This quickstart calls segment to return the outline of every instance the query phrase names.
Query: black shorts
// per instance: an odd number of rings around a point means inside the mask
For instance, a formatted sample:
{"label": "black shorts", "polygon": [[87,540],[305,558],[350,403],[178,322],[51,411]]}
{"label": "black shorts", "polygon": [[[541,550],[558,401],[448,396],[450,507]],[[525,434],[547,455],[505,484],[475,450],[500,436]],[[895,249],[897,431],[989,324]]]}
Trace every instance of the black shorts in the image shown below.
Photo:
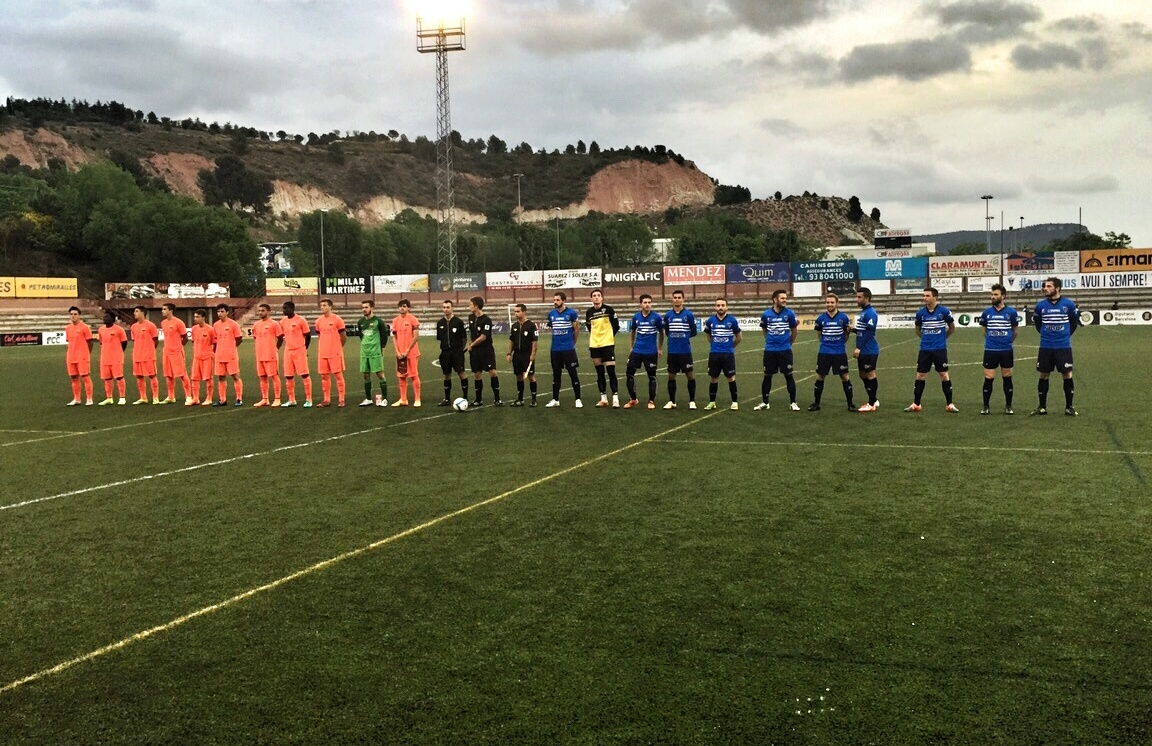
{"label": "black shorts", "polygon": [[1014,366],[1014,354],[1013,350],[985,350],[983,357],[983,368],[987,370],[994,370],[998,367],[1004,369],[1012,369]]}
{"label": "black shorts", "polygon": [[847,353],[836,354],[818,353],[816,369],[817,376],[826,377],[830,372],[838,376],[847,375],[849,371]]}
{"label": "black shorts", "polygon": [[589,348],[590,357],[594,360],[600,360],[601,364],[606,364],[610,362],[615,362],[614,344],[609,346]]}
{"label": "black shorts", "polygon": [[792,375],[794,367],[794,356],[792,350],[786,351],[764,351],[763,356],[763,366],[765,374],[772,375],[778,372],[784,373],[787,376]]}
{"label": "black shorts", "polygon": [[679,373],[683,373],[688,374],[694,371],[692,353],[669,353],[667,356],[667,367],[669,375],[675,375]]}
{"label": "black shorts", "polygon": [[857,357],[857,362],[858,372],[862,375],[876,371],[878,360],[878,354],[874,355],[870,355],[861,353]]}
{"label": "black shorts", "polygon": [[708,359],[708,374],[710,378],[718,378],[721,373],[727,378],[733,378],[736,374],[736,362],[734,353],[710,353]]}
{"label": "black shorts", "polygon": [[918,355],[917,364],[917,374],[923,374],[928,373],[934,365],[937,372],[941,373],[945,373],[949,370],[947,350],[942,348],[941,350],[920,350]]}
{"label": "black shorts", "polygon": [[631,353],[627,362],[627,368],[629,373],[633,373],[638,369],[643,368],[649,377],[655,377],[658,367],[658,354],[645,354]]}
{"label": "black shorts", "polygon": [[512,366],[514,374],[518,377],[526,375],[535,375],[534,362],[528,354],[512,356]]}
{"label": "black shorts", "polygon": [[551,351],[551,364],[554,371],[557,371],[562,368],[567,368],[574,371],[579,365],[576,351],[574,350]]}
{"label": "black shorts", "polygon": [[493,347],[487,346],[475,348],[469,352],[471,369],[472,373],[479,373],[492,371],[496,369],[495,352]]}
{"label": "black shorts", "polygon": [[464,356],[464,352],[462,348],[460,349],[442,349],[439,358],[439,363],[444,375],[448,375],[453,371],[459,374],[465,373]]}
{"label": "black shorts", "polygon": [[1052,349],[1048,348],[1039,348],[1036,369],[1040,373],[1051,373],[1055,371],[1059,373],[1071,373],[1073,369],[1073,354],[1071,348]]}

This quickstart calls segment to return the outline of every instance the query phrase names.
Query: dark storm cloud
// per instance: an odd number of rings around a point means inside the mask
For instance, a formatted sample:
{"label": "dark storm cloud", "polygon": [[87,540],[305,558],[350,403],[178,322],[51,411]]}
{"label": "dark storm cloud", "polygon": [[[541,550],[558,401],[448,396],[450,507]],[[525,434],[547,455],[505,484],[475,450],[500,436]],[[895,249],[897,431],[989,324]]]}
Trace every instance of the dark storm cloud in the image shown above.
{"label": "dark storm cloud", "polygon": [[967,72],[972,66],[971,54],[966,46],[954,40],[946,38],[938,38],[933,40],[923,39],[887,44],[873,44],[856,47],[839,62],[842,79],[848,83],[857,83],[881,77],[893,77],[909,81],[920,81],[955,72]]}
{"label": "dark storm cloud", "polygon": [[1061,31],[1084,33],[1095,33],[1100,31],[1102,27],[1100,21],[1094,18],[1085,16],[1079,16],[1077,17],[1061,19],[1052,24],[1052,28],[1056,30]]}
{"label": "dark storm cloud", "polygon": [[934,4],[928,7],[942,27],[948,29],[950,35],[959,40],[975,44],[985,44],[1020,35],[1024,26],[1042,19],[1044,15],[1037,6],[1025,3],[1007,2],[1003,0],[989,0],[985,2],[951,4],[945,5]]}
{"label": "dark storm cloud", "polygon": [[1081,69],[1084,65],[1084,55],[1076,49],[1068,45],[1056,43],[1044,43],[1037,45],[1020,45],[1014,48],[1011,54],[1011,60],[1016,68],[1023,71],[1041,71],[1059,68]]}

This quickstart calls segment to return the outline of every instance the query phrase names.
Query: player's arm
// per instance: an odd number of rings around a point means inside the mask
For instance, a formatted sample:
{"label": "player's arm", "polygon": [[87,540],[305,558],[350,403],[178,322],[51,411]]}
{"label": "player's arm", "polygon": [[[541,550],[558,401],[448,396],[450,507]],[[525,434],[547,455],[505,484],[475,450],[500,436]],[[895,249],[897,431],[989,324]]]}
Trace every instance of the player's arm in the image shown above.
{"label": "player's arm", "polygon": [[610,309],[609,318],[613,335],[619,332],[619,321],[616,315],[614,307]]}
{"label": "player's arm", "polygon": [[915,331],[917,338],[922,337],[922,324],[921,320],[918,316],[915,322]]}
{"label": "player's arm", "polygon": [[347,337],[346,329],[340,329],[339,332],[340,342],[342,349],[346,345]]}
{"label": "player's arm", "polygon": [[740,344],[742,340],[742,331],[737,330],[733,340],[733,346],[734,348]]}
{"label": "player's arm", "polygon": [[946,339],[950,337],[953,333],[955,329],[955,325],[954,321],[949,321],[946,332]]}
{"label": "player's arm", "polygon": [[1034,311],[1033,319],[1033,323],[1037,331],[1041,331],[1043,324],[1042,319],[1042,315],[1038,311]]}
{"label": "player's arm", "polygon": [[1017,337],[1019,324],[1019,321],[1017,317],[1012,317],[1012,342],[1014,343]]}
{"label": "player's arm", "polygon": [[1082,325],[1081,314],[1080,310],[1074,302],[1070,302],[1069,317],[1069,337]]}
{"label": "player's arm", "polygon": [[659,323],[658,328],[658,346],[657,353],[658,357],[662,354],[663,350],[664,343],[665,337],[664,327],[662,323]]}
{"label": "player's arm", "polygon": [[309,326],[307,330],[303,333],[304,345],[306,350],[309,348],[311,339],[312,338],[311,327]]}
{"label": "player's arm", "polygon": [[793,315],[791,329],[790,343],[794,343],[797,338],[798,334],[798,321]]}
{"label": "player's arm", "polygon": [[[579,323],[572,323],[573,337],[573,344],[577,341],[580,331],[580,327]],[[578,314],[575,320],[578,322]]]}
{"label": "player's arm", "polygon": [[235,337],[235,344],[237,348],[241,345],[244,340],[244,337],[242,331],[239,331],[239,327],[237,326],[238,331]]}
{"label": "player's arm", "polygon": [[630,329],[629,346],[629,350],[633,349],[635,345],[636,333],[636,322],[634,318]]}

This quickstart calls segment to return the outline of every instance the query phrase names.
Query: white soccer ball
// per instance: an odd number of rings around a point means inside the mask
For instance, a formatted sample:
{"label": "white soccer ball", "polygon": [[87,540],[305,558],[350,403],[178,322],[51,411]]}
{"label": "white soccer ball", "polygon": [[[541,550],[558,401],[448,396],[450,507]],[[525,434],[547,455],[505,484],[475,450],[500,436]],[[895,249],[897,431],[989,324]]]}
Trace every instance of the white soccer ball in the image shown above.
{"label": "white soccer ball", "polygon": [[468,400],[462,397],[459,397],[454,400],[452,404],[453,408],[457,411],[462,412],[468,409],[469,405]]}

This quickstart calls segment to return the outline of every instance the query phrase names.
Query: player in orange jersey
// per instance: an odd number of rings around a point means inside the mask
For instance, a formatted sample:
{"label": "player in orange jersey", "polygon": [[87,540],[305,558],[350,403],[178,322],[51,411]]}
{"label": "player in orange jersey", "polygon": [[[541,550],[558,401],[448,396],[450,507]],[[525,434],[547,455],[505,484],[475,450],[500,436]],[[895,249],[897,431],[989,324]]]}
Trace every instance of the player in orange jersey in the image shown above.
{"label": "player in orange jersey", "polygon": [[288,400],[281,406],[289,407],[296,406],[294,377],[299,374],[302,379],[305,397],[303,406],[307,408],[312,407],[312,382],[310,377],[307,353],[311,338],[311,327],[305,318],[295,313],[295,303],[287,300],[282,307],[285,316],[279,322],[283,332],[284,350],[284,374]]}
{"label": "player in orange jersey", "polygon": [[227,377],[232,377],[235,397],[235,407],[243,406],[243,385],[239,372],[238,346],[243,342],[243,332],[239,324],[229,317],[230,309],[228,305],[221,303],[216,306],[217,321],[213,325],[216,336],[216,344],[214,362],[214,371],[218,381],[218,399],[214,406],[227,406]]}
{"label": "player in orange jersey", "polygon": [[[125,405],[126,383],[124,377],[124,352],[128,343],[128,338],[123,328],[116,323],[116,315],[110,310],[105,310],[103,318],[104,325],[97,330],[97,337],[101,346],[100,365],[101,378],[103,379],[106,398],[99,403],[100,407],[114,404]],[[118,401],[113,400],[113,381],[118,389]]]}
{"label": "player in orange jersey", "polygon": [[148,320],[146,308],[138,305],[133,310],[135,322],[130,329],[133,345],[133,372],[137,382],[139,397],[133,404],[148,404],[148,389],[150,384],[153,404],[160,404],[159,383],[157,376],[156,353],[158,330],[155,324]]}
{"label": "player in orange jersey", "polygon": [[193,403],[190,381],[188,376],[184,348],[188,341],[186,324],[175,315],[176,306],[170,302],[162,305],[162,317],[161,328],[164,334],[162,353],[163,374],[166,380],[168,396],[163,403],[175,403],[175,381],[180,380],[185,397],[185,405],[190,407]]}
{"label": "player in orange jersey", "polygon": [[[204,307],[194,311],[194,323],[190,331],[193,344],[193,355],[191,376],[192,386],[192,403],[207,406],[212,405],[212,387],[216,338],[214,327],[208,323],[208,311]],[[204,397],[200,400],[200,381],[204,382]]]}
{"label": "player in orange jersey", "polygon": [[323,399],[319,406],[326,407],[331,405],[331,378],[335,378],[338,398],[338,406],[345,407],[345,380],[344,373],[345,365],[343,349],[347,337],[343,320],[333,312],[331,299],[324,298],[319,301],[320,315],[316,322],[318,338],[318,373],[321,377]]}
{"label": "player in orange jersey", "polygon": [[407,385],[411,380],[413,392],[412,406],[421,407],[421,381],[419,375],[419,364],[420,348],[417,340],[419,321],[410,311],[411,303],[406,299],[402,299],[397,303],[398,313],[391,324],[392,334],[396,339],[395,346],[399,392],[399,399],[391,406],[396,407],[408,406]]}
{"label": "player in orange jersey", "polygon": [[66,365],[71,381],[73,397],[67,406],[76,406],[81,404],[82,386],[86,391],[86,405],[93,405],[93,385],[90,373],[90,361],[93,338],[91,328],[81,320],[79,307],[73,306],[69,308],[69,322],[65,329],[65,336],[67,344]]}
{"label": "player in orange jersey", "polygon": [[256,408],[269,406],[269,381],[271,377],[274,396],[271,407],[281,407],[281,385],[278,369],[278,351],[283,344],[283,332],[279,323],[271,317],[271,307],[266,302],[258,305],[258,319],[253,326],[252,332],[255,346],[256,367],[262,399],[254,404]]}

